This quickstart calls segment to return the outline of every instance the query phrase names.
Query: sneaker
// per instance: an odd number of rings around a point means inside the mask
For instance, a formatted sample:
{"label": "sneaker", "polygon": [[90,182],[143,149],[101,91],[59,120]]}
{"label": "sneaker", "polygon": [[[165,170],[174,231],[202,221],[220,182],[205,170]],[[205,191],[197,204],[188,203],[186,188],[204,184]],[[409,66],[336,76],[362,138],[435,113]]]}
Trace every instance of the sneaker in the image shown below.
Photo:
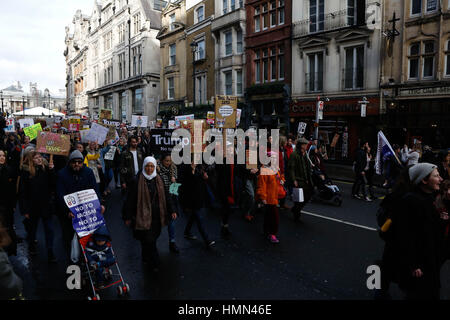
{"label": "sneaker", "polygon": [[215,241],[214,240],[211,240],[207,241],[207,246],[210,247],[211,247],[215,245]]}
{"label": "sneaker", "polygon": [[364,201],[370,202],[374,201],[369,197],[367,195],[364,199],[366,200]]}
{"label": "sneaker", "polygon": [[362,196],[358,194],[354,194],[353,196],[352,194],[352,197],[357,199],[361,200],[364,198]]}
{"label": "sneaker", "polygon": [[231,234],[230,230],[229,230],[228,226],[222,226],[221,231],[221,236],[224,238],[226,238],[230,236]]}
{"label": "sneaker", "polygon": [[279,241],[275,235],[269,235],[269,241],[272,243],[279,243]]}
{"label": "sneaker", "polygon": [[175,253],[177,253],[178,255],[179,251],[179,250],[175,242],[169,242],[169,248],[170,252]]}
{"label": "sneaker", "polygon": [[193,240],[197,240],[197,237],[194,235],[190,233],[185,233],[184,236],[186,239]]}
{"label": "sneaker", "polygon": [[49,250],[51,251],[48,251],[48,262],[51,263],[56,263],[57,261],[57,260],[53,252],[54,251]]}
{"label": "sneaker", "polygon": [[121,185],[120,184],[116,184],[116,189],[120,189],[121,187]]}

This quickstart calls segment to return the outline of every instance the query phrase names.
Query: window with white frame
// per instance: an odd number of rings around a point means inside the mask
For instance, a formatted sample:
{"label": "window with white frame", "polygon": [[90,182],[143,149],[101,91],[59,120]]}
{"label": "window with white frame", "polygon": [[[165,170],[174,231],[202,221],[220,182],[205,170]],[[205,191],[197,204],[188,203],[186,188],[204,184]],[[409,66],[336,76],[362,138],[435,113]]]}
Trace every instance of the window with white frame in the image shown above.
{"label": "window with white frame", "polygon": [[307,80],[307,92],[318,92],[323,90],[323,52],[317,52],[308,55],[308,66],[307,71],[308,69]]}
{"label": "window with white frame", "polygon": [[285,23],[285,15],[284,0],[279,0],[278,3],[278,24],[281,25]]}
{"label": "window with white frame", "polygon": [[109,31],[109,32],[105,34],[104,39],[104,50],[106,51],[111,49],[112,47],[112,31]]}
{"label": "window with white frame", "polygon": [[197,41],[197,48],[195,56],[197,58],[194,60],[198,61],[197,60],[205,59],[205,40],[199,40],[201,41]]}
{"label": "window with white frame", "polygon": [[96,41],[96,43],[95,41],[93,45],[94,51],[94,58],[97,58],[99,53],[98,46],[98,41]]}
{"label": "window with white frame", "polygon": [[176,44],[172,44],[170,45],[169,46],[169,65],[173,66],[174,65],[176,64]]}
{"label": "window with white frame", "polygon": [[364,46],[359,46],[355,47],[345,48],[345,59],[344,82],[344,89],[362,89],[364,85]]}
{"label": "window with white frame", "polygon": [[268,4],[266,3],[265,2],[262,6],[262,16],[263,30],[265,30],[269,28],[269,21]]}
{"label": "window with white frame", "polygon": [[170,22],[169,30],[171,31],[175,29],[174,22],[175,24],[175,13],[174,13],[169,16]]}
{"label": "window with white frame", "polygon": [[121,23],[118,27],[119,43],[123,43],[125,40],[125,23]]}
{"label": "window with white frame", "polygon": [[223,14],[229,13],[228,12],[228,0],[223,0]]}
{"label": "window with white frame", "polygon": [[119,60],[118,64],[119,70],[119,80],[121,80],[125,79],[125,68],[126,62],[125,57],[125,53],[123,53],[118,55]]}
{"label": "window with white frame", "polygon": [[238,95],[242,95],[243,93],[243,83],[242,70],[236,70],[236,94]]}
{"label": "window with white frame", "polygon": [[140,13],[138,13],[133,16],[134,35],[138,34],[141,28],[141,18]]}
{"label": "window with white frame", "polygon": [[241,29],[239,29],[236,34],[237,40],[236,52],[238,53],[242,53],[243,51],[243,34]]}
{"label": "window with white frame", "polygon": [[235,0],[230,0],[230,10],[233,11],[236,9]]}
{"label": "window with white frame", "polygon": [[445,70],[445,76],[450,76],[450,40],[447,40],[445,50],[445,65],[446,63]]}
{"label": "window with white frame", "polygon": [[203,5],[199,7],[195,10],[195,23],[198,23],[204,20],[205,19],[204,14],[204,7]]}
{"label": "window with white frame", "polygon": [[434,77],[435,54],[435,45],[433,41],[426,41],[428,42],[424,42],[423,64],[423,78],[425,79]]}
{"label": "window with white frame", "polygon": [[233,94],[232,89],[232,71],[226,71],[228,72],[224,72],[225,82],[225,95],[231,95]]}
{"label": "window with white frame", "polygon": [[226,32],[225,33],[225,55],[227,56],[232,55],[232,31],[230,30]]}
{"label": "window with white frame", "polygon": [[206,88],[206,75],[199,75],[197,76],[196,77],[196,95],[195,100],[196,98],[196,104],[201,104],[206,102],[207,91]]}
{"label": "window with white frame", "polygon": [[174,99],[175,95],[174,78],[175,77],[169,77],[168,80],[168,96],[167,94],[168,99]]}
{"label": "window with white frame", "polygon": [[410,0],[411,2],[411,15],[420,15],[422,12],[422,0]]}
{"label": "window with white frame", "polygon": [[324,30],[324,0],[310,0],[310,32],[315,32]]}
{"label": "window with white frame", "polygon": [[270,4],[270,26],[273,27],[277,25],[277,14],[276,5],[276,1],[272,1]]}
{"label": "window with white frame", "polygon": [[409,67],[408,78],[411,79],[418,79],[419,77],[419,72],[420,52],[420,43],[413,43],[409,48],[409,58],[408,56],[409,63]]}
{"label": "window with white frame", "polygon": [[276,51],[276,47],[274,47],[270,49],[270,70],[271,68],[270,75],[271,73],[270,80],[272,81],[276,81],[277,79],[277,62]]}
{"label": "window with white frame", "polygon": [[427,3],[426,12],[433,12],[437,10],[438,1],[436,0],[427,0]]}

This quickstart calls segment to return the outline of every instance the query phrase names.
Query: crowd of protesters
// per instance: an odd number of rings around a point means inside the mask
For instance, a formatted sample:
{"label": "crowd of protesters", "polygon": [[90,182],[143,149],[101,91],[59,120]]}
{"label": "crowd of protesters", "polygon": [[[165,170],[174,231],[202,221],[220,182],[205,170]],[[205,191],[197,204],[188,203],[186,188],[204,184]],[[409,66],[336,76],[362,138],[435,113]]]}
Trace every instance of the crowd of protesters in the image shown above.
{"label": "crowd of protesters", "polygon": [[[35,144],[21,132],[8,134],[1,143],[0,150],[0,225],[5,239],[2,250],[10,255],[16,255],[18,238],[15,232],[14,219],[17,203],[27,234],[26,239],[29,255],[39,254],[36,234],[39,221],[43,222],[48,263],[56,263],[54,244],[55,228],[61,227],[63,244],[68,256],[73,237],[72,214],[65,205],[64,195],[93,188],[101,202],[103,215],[111,196],[112,188],[121,189],[123,222],[131,229],[136,240],[141,241],[142,261],[155,270],[160,266],[157,241],[165,225],[169,236],[169,250],[175,254],[180,252],[174,236],[182,228],[175,223],[181,214],[185,215],[187,222],[183,229],[184,237],[191,242],[198,239],[192,231],[195,223],[206,248],[216,244],[203,220],[211,208],[220,209],[220,235],[227,240],[233,233],[228,220],[231,213],[239,211],[245,221],[252,222],[256,214],[264,217],[264,237],[272,244],[280,243],[278,235],[280,210],[289,210],[294,220],[300,221],[302,210],[314,193],[313,172],[325,177],[327,154],[317,140],[310,141],[302,137],[280,137],[279,150],[273,150],[269,139],[266,155],[278,161],[278,167],[258,164],[252,167],[236,162],[236,145],[227,145],[226,148],[234,149],[234,164],[196,164],[193,156],[190,164],[174,165],[170,154],[153,154],[151,146],[151,133],[147,130],[130,133],[124,128],[118,131],[120,135],[113,157],[105,158],[112,146],[108,141],[99,146],[96,142],[82,143],[78,138],[72,139],[72,149],[68,157],[47,155],[36,152]],[[391,188],[394,195],[385,198],[395,204],[394,230],[399,230],[386,245],[383,268],[384,293],[389,282],[397,282],[410,298],[439,298],[439,270],[445,260],[449,258],[448,227],[450,152],[439,160],[416,144],[410,149],[393,145],[396,154],[384,160],[385,188]],[[367,142],[363,142],[355,157],[354,168],[356,179],[352,189],[352,197],[368,201],[374,201],[373,182],[375,156]],[[294,188],[302,188],[304,200],[290,207],[286,201]],[[52,225],[52,215],[58,216],[59,226]]]}

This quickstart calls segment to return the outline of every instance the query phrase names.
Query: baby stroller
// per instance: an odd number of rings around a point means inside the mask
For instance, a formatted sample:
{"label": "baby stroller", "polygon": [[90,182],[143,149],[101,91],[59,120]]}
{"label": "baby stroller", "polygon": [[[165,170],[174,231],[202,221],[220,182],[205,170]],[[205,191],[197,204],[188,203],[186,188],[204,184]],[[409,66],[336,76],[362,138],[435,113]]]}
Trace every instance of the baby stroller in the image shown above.
{"label": "baby stroller", "polygon": [[342,206],[342,195],[339,188],[335,185],[329,177],[320,170],[318,168],[314,168],[312,174],[312,179],[315,187],[317,187],[317,192],[313,193],[312,200],[316,201],[320,201],[338,206]]}
{"label": "baby stroller", "polygon": [[[98,292],[117,285],[117,290],[119,297],[129,294],[130,290],[129,285],[125,283],[119,268],[116,257],[110,242],[111,240],[106,225],[103,224],[93,233],[79,239],[78,237],[85,264],[85,269],[83,273],[83,286],[87,284],[87,280],[88,278],[92,291],[93,296],[88,296],[88,300],[100,300],[100,296]],[[106,243],[101,247],[95,247],[98,241],[103,241]]]}

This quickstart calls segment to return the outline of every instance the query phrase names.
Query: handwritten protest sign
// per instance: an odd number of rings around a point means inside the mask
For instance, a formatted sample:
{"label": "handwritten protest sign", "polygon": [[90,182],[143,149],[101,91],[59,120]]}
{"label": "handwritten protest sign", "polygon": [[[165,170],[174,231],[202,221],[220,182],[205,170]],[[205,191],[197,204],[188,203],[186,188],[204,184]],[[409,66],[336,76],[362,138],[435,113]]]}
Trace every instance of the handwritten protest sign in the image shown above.
{"label": "handwritten protest sign", "polygon": [[104,109],[103,108],[100,112],[99,120],[100,118],[100,120],[104,119],[108,119],[108,120],[112,119],[112,110]]}
{"label": "handwritten protest sign", "polygon": [[89,132],[83,137],[88,141],[94,141],[101,145],[105,141],[109,131],[109,129],[103,126],[96,123],[92,123],[91,129],[87,131]]}
{"label": "handwritten protest sign", "polygon": [[88,235],[92,233],[101,226],[105,224],[105,222],[101,213],[101,205],[96,193],[93,189],[88,189],[64,196],[64,201],[74,216],[72,220],[72,226],[80,238]]}
{"label": "handwritten protest sign", "polygon": [[41,131],[38,135],[37,140],[37,144],[36,148],[37,152],[58,155],[62,155],[66,156],[69,155],[70,149],[70,137],[67,135],[58,134],[50,132]]}
{"label": "handwritten protest sign", "polygon": [[20,128],[22,128],[22,129],[27,127],[35,125],[34,124],[34,120],[30,118],[27,118],[23,119],[19,119]]}
{"label": "handwritten protest sign", "polygon": [[190,120],[194,120],[194,114],[191,114],[189,115],[175,116],[175,124],[177,128],[180,128],[181,126],[181,121]]}
{"label": "handwritten protest sign", "polygon": [[15,132],[15,122],[14,118],[10,118],[6,120],[6,128],[4,128],[4,131],[7,132]]}
{"label": "handwritten protest sign", "polygon": [[31,139],[29,140],[34,140],[38,135],[39,132],[42,131],[42,128],[40,123],[39,123],[32,126],[27,127],[23,129],[26,136],[27,136]]}
{"label": "handwritten protest sign", "polygon": [[132,122],[131,126],[133,127],[137,127],[146,128],[148,125],[148,118],[149,117],[145,116],[132,115]]}
{"label": "handwritten protest sign", "polygon": [[217,95],[215,99],[215,108],[216,124],[215,124],[217,128],[236,128],[236,119],[237,111],[236,113],[237,105],[237,96],[231,96]]}
{"label": "handwritten protest sign", "polygon": [[115,155],[117,147],[113,146],[110,146],[110,148],[106,154],[104,155],[104,159],[107,160],[114,160]]}

